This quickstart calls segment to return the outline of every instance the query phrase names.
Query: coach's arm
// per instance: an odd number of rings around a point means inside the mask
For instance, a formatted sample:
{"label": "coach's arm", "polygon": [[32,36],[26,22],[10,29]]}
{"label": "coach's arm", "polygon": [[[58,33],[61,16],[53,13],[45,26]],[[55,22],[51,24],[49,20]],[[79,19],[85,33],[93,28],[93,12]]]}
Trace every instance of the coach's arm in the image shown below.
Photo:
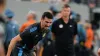
{"label": "coach's arm", "polygon": [[11,53],[14,47],[17,42],[22,40],[20,36],[21,35],[18,35],[12,39],[9,45],[7,55],[5,56],[10,56]]}

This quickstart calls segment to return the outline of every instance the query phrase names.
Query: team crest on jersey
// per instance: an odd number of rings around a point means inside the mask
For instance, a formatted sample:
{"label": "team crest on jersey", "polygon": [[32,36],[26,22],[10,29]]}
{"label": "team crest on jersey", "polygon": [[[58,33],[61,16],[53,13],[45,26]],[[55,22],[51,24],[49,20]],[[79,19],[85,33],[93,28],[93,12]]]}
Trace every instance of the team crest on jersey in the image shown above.
{"label": "team crest on jersey", "polygon": [[59,28],[63,28],[63,24],[61,24],[60,23]]}
{"label": "team crest on jersey", "polygon": [[48,46],[52,43],[50,41],[47,42]]}
{"label": "team crest on jersey", "polygon": [[37,29],[37,27],[34,27],[30,29],[30,33],[36,31]]}
{"label": "team crest on jersey", "polygon": [[44,37],[46,36],[46,33],[45,33],[41,36]]}
{"label": "team crest on jersey", "polygon": [[69,26],[72,27],[72,25]]}

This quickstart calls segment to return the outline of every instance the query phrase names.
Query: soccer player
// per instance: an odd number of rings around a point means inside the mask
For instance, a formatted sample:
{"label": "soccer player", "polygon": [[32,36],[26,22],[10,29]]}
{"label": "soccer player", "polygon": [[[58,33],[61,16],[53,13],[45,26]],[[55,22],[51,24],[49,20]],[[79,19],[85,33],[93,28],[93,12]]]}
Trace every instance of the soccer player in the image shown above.
{"label": "soccer player", "polygon": [[23,32],[12,39],[9,46],[7,54],[7,56],[11,56],[10,55],[15,45],[18,41],[22,41],[24,43],[23,50],[23,54],[19,54],[17,55],[24,56],[32,56],[32,52],[31,51],[34,45],[35,46],[38,42],[39,41],[47,35],[49,31],[48,28],[52,23],[52,19],[53,17],[51,13],[49,12],[44,12],[44,14],[42,16],[40,23],[38,23],[34,24],[29,27]]}

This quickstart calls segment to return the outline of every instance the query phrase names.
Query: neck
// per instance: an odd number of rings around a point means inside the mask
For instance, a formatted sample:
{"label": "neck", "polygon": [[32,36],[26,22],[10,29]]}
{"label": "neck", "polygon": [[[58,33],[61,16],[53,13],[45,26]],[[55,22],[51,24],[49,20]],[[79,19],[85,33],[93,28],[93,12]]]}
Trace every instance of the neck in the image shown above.
{"label": "neck", "polygon": [[43,25],[41,21],[40,24],[41,29],[43,29],[44,26]]}
{"label": "neck", "polygon": [[69,17],[63,17],[64,22],[67,23],[68,23],[69,19]]}

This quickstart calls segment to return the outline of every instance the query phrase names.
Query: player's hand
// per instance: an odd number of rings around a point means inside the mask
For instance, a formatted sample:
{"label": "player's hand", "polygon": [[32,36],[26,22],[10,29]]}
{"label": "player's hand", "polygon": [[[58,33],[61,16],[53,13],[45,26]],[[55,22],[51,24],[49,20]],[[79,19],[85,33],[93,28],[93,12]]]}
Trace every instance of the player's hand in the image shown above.
{"label": "player's hand", "polygon": [[100,47],[98,50],[98,56],[100,56]]}

